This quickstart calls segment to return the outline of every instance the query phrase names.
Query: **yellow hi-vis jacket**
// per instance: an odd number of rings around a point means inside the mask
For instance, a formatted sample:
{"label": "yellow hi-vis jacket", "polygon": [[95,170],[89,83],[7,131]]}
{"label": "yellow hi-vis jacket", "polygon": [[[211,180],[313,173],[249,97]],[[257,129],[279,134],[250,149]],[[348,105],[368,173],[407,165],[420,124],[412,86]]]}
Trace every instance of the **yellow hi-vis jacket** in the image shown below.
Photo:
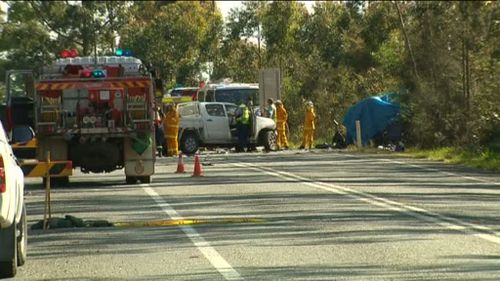
{"label": "yellow hi-vis jacket", "polygon": [[277,126],[281,126],[285,124],[288,118],[288,115],[286,110],[282,104],[279,104],[276,109],[276,120]]}
{"label": "yellow hi-vis jacket", "polygon": [[306,109],[304,123],[304,129],[308,129],[313,130],[315,129],[315,120],[316,116],[313,108],[312,107]]}
{"label": "yellow hi-vis jacket", "polygon": [[241,104],[239,107],[239,110],[241,110],[241,115],[236,118],[237,123],[246,125],[250,123],[250,112],[249,108],[245,104]]}
{"label": "yellow hi-vis jacket", "polygon": [[176,138],[178,134],[179,128],[180,117],[179,114],[176,109],[172,109],[166,113],[165,118],[163,123],[164,129],[164,133],[166,138]]}

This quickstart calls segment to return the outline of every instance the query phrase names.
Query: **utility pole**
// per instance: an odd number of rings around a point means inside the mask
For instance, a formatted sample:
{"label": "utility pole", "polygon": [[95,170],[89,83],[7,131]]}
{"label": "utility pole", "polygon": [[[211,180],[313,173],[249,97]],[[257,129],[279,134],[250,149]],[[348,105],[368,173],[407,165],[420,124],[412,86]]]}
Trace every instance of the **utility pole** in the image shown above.
{"label": "utility pole", "polygon": [[401,26],[405,40],[408,51],[413,64],[414,73],[417,79],[419,80],[418,72],[417,71],[417,67],[416,63],[408,36],[405,28],[403,19],[401,11],[397,2],[398,1],[392,1],[392,2],[396,8],[399,16]]}
{"label": "utility pole", "polygon": [[259,71],[262,67],[262,63],[261,46],[261,36],[260,23],[258,23],[257,28],[258,33],[257,37],[258,43],[258,65]]}

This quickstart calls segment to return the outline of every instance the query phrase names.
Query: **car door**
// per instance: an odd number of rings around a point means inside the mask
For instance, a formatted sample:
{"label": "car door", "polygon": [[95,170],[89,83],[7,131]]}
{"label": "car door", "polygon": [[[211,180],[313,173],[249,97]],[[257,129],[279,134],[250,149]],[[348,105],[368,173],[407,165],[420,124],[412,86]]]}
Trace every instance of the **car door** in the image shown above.
{"label": "car door", "polygon": [[230,132],[232,139],[233,143],[237,141],[237,136],[236,119],[235,115],[238,108],[239,107],[234,104],[225,104],[227,116],[228,116],[228,120],[229,124]]}
{"label": "car door", "polygon": [[[0,191],[0,221],[4,220],[11,224],[14,220],[14,216],[16,212],[15,208],[19,202],[16,202],[18,197],[18,192],[15,183],[18,176],[15,172],[14,167],[18,164],[11,163],[14,161],[10,147],[2,126],[0,124],[0,171],[3,175],[1,180],[5,186],[3,191]],[[8,181],[6,180],[8,177]]]}
{"label": "car door", "polygon": [[229,121],[227,115],[224,108],[223,104],[215,103],[209,103],[205,105],[205,109],[207,114],[205,121],[205,129],[207,133],[207,137],[206,143],[226,143],[230,142],[231,136],[230,138]]}

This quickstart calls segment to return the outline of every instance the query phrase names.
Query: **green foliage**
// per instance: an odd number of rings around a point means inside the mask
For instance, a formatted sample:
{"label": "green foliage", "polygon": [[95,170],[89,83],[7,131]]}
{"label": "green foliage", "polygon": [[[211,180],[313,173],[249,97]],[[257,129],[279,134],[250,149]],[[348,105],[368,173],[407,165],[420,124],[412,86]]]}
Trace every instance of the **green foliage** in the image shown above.
{"label": "green foliage", "polygon": [[413,35],[411,42],[414,48],[420,79],[408,76],[405,81],[416,86],[414,91],[407,102],[412,114],[409,120],[409,135],[414,143],[427,147],[450,145],[480,145],[485,143],[499,130],[498,118],[494,117],[500,106],[500,102],[498,90],[499,84],[498,80],[492,79],[492,73],[498,72],[498,58],[493,55],[498,48],[498,36],[493,35],[499,30],[492,20],[494,13],[498,13],[493,3],[481,2],[441,2],[416,2],[406,8],[413,23],[409,28]]}
{"label": "green foliage", "polygon": [[0,75],[4,76],[5,70],[12,69],[33,69],[37,70],[42,66],[55,59],[61,50],[75,48],[79,50],[82,55],[90,55],[96,47],[99,53],[113,52],[115,38],[117,30],[121,28],[127,19],[127,2],[95,1],[83,1],[79,4],[59,1],[5,1],[9,7],[7,20],[3,25],[0,41],[0,51],[5,52],[6,60],[0,62]]}
{"label": "green foliage", "polygon": [[213,65],[212,80],[229,77],[238,82],[256,82],[259,69],[269,67],[280,67],[282,77],[282,98],[289,113],[289,123],[292,140],[299,142],[302,135],[303,103],[308,100],[314,101],[318,117],[316,138],[330,140],[334,127],[334,119],[341,123],[343,116],[350,106],[364,98],[382,92],[404,90],[401,101],[406,143],[426,147],[484,147],[500,137],[500,83],[497,77],[500,72],[499,4],[492,1],[394,1],[390,2],[356,1],[317,1],[310,14],[302,3],[295,1],[244,1],[242,7],[232,10],[224,24],[219,10],[209,1],[70,1],[7,1],[9,7],[8,20],[1,25],[0,50],[5,53],[0,62],[0,76],[9,68],[37,68],[51,60],[61,49],[76,48],[84,55],[92,54],[95,48],[101,55],[113,51],[120,36],[119,47],[131,49],[149,67],[155,68],[167,85],[181,84],[186,85],[197,84],[201,71],[208,71],[207,65]]}
{"label": "green foliage", "polygon": [[204,63],[212,60],[216,56],[222,23],[221,13],[213,11],[199,2],[179,1],[172,4],[165,5],[158,9],[152,2],[135,2],[132,10],[133,16],[128,25],[121,33],[121,45],[129,46],[135,50],[135,54],[147,64],[159,70],[160,76],[168,81],[174,80],[184,85],[196,83],[199,79],[198,75]]}
{"label": "green foliage", "polygon": [[494,152],[488,149],[480,150],[469,150],[459,149],[452,147],[445,147],[431,150],[422,150],[414,149],[400,155],[417,158],[424,158],[432,160],[443,161],[453,164],[461,164],[470,167],[485,169],[496,171],[500,171],[500,155],[498,152]]}

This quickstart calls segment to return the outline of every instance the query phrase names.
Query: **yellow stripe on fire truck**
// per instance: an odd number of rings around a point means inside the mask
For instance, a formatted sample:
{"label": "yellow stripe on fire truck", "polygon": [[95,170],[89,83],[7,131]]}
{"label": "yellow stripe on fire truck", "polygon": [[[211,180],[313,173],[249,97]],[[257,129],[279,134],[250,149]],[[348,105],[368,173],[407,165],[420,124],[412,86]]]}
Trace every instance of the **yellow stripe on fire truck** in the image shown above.
{"label": "yellow stripe on fire truck", "polygon": [[47,90],[48,88],[48,84],[37,84],[36,86],[36,90],[43,91],[43,90]]}
{"label": "yellow stripe on fire truck", "polygon": [[150,82],[148,81],[123,81],[121,82],[112,82],[113,87],[122,88],[126,87],[131,88],[144,88],[149,87]]}
{"label": "yellow stripe on fire truck", "polygon": [[25,177],[43,177],[47,175],[47,172],[49,172],[51,176],[57,177],[68,176],[72,175],[73,166],[72,165],[72,161],[52,161],[48,163],[47,162],[43,162],[36,160],[26,160],[22,161],[20,165]]}
{"label": "yellow stripe on fire truck", "polygon": [[72,135],[79,134],[92,134],[113,133],[126,133],[134,130],[133,128],[123,127],[107,128],[109,127],[101,127],[99,128],[92,128],[70,129],[57,129],[54,133],[61,134],[68,134]]}
{"label": "yellow stripe on fire truck", "polygon": [[[36,86],[36,90],[40,91],[49,90],[62,90],[72,88],[78,88],[80,84],[80,82],[72,83],[57,83],[43,82],[41,83],[37,83]],[[144,88],[149,87],[150,83],[149,81],[121,81],[119,82],[111,82],[111,86],[118,88],[126,88],[124,87],[133,88]]]}

